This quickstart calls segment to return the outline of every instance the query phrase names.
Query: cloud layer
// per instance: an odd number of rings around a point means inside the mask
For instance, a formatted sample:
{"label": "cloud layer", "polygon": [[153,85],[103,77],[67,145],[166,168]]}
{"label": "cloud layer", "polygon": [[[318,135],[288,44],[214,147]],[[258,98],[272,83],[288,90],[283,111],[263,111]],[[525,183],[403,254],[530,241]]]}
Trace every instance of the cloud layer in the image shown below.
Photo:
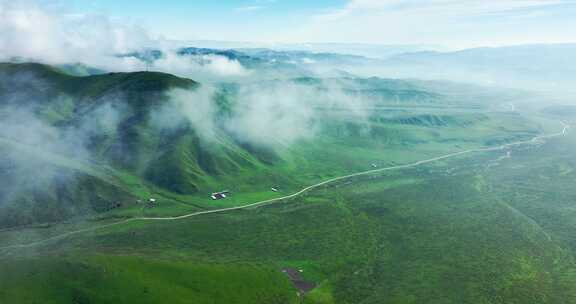
{"label": "cloud layer", "polygon": [[[0,61],[18,60],[23,61],[37,61],[50,64],[81,63],[108,71],[124,71],[153,70],[176,74],[180,76],[201,78],[200,80],[216,77],[234,77],[246,75],[247,71],[236,61],[220,56],[203,56],[196,58],[178,56],[174,50],[169,48],[167,42],[160,38],[154,37],[145,29],[134,23],[114,20],[106,16],[91,14],[71,14],[60,7],[30,0],[0,0]],[[136,52],[147,48],[155,48],[163,51],[164,56],[150,65],[132,57],[119,57],[118,55]]]}
{"label": "cloud layer", "polygon": [[107,17],[96,15],[70,15],[61,9],[44,5],[31,1],[19,1],[0,0],[0,57],[4,59],[17,57],[27,59],[40,59],[52,63],[85,62],[95,62],[109,60],[112,55],[131,51],[151,43],[151,39],[145,30],[134,24],[114,22]]}

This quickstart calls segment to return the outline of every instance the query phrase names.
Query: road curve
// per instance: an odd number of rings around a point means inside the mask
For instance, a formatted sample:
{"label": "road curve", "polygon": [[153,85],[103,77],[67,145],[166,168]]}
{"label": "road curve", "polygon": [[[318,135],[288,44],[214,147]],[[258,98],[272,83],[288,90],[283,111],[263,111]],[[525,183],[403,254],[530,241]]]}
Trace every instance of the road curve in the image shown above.
{"label": "road curve", "polygon": [[100,226],[73,231],[58,235],[38,241],[25,244],[20,244],[3,247],[0,247],[0,250],[35,247],[50,242],[66,238],[73,235],[94,231],[110,227],[137,221],[168,221],[179,220],[202,215],[209,214],[222,213],[230,211],[259,207],[299,196],[313,189],[338,181],[354,177],[395,170],[414,167],[429,163],[462,155],[479,152],[484,152],[502,150],[509,147],[533,143],[537,142],[541,140],[555,137],[564,136],[570,128],[568,124],[561,122],[563,126],[562,132],[537,136],[529,140],[522,141],[491,147],[472,149],[456,152],[432,158],[411,163],[370,170],[334,178],[306,187],[299,191],[289,195],[277,198],[256,202],[251,204],[234,207],[195,212],[179,216],[169,217],[136,217]]}

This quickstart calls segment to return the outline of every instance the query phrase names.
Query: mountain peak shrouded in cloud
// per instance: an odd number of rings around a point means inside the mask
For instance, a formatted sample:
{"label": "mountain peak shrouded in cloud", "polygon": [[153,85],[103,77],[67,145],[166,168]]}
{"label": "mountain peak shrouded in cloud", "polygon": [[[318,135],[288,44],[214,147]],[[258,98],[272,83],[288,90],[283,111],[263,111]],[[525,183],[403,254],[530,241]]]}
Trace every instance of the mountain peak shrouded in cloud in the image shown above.
{"label": "mountain peak shrouded in cloud", "polygon": [[[178,56],[175,49],[166,40],[155,36],[148,30],[136,23],[101,14],[87,13],[75,13],[51,2],[22,0],[12,1],[0,0],[0,61],[35,61],[51,64],[69,64],[80,63],[107,71],[136,71],[150,69],[178,74],[184,76],[201,75],[205,77],[220,76],[239,76],[246,72],[238,62],[217,55],[204,55],[195,60]],[[133,57],[121,55],[147,50],[146,49],[163,50],[163,56],[154,62],[154,67]]]}
{"label": "mountain peak shrouded in cloud", "polygon": [[0,3],[0,58],[40,59],[52,63],[61,63],[79,61],[89,62],[102,60],[112,55],[138,49],[145,45],[151,44],[152,39],[145,29],[135,24],[115,21],[107,16],[95,14],[74,14],[57,6],[51,5],[44,1],[2,1]]}

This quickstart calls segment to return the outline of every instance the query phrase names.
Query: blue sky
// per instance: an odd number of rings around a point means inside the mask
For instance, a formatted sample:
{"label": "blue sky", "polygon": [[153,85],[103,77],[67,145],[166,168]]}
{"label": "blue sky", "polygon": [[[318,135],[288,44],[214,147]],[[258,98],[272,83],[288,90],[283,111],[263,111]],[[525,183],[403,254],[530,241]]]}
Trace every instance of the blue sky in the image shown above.
{"label": "blue sky", "polygon": [[69,0],[75,10],[103,13],[111,16],[127,18],[143,23],[149,28],[170,38],[181,39],[256,40],[272,40],[277,33],[300,25],[315,14],[320,14],[331,8],[336,8],[344,4],[344,0],[240,0],[191,1],[181,0],[147,1],[87,0]]}
{"label": "blue sky", "polygon": [[549,42],[576,42],[576,0],[223,0],[207,1],[189,0],[138,1],[98,0],[65,0],[71,4],[74,12],[95,12],[140,23],[156,34],[161,34],[170,39],[187,40],[205,39],[214,40],[271,42],[330,42],[396,44],[440,44],[459,47]]}

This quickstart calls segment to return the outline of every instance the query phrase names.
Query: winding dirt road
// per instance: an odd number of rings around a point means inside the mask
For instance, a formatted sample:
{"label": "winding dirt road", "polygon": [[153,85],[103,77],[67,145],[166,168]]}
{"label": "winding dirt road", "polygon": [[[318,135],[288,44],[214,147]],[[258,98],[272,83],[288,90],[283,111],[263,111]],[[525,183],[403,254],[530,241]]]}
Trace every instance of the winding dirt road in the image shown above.
{"label": "winding dirt road", "polygon": [[327,180],[307,187],[299,191],[289,195],[277,198],[256,202],[251,204],[234,207],[195,212],[179,216],[169,217],[136,217],[105,225],[72,231],[41,240],[25,244],[12,245],[4,247],[0,247],[0,250],[4,250],[20,248],[27,248],[41,245],[54,241],[63,239],[73,235],[89,232],[137,221],[173,221],[208,214],[222,213],[237,210],[259,207],[299,196],[316,188],[338,181],[348,179],[354,177],[389,171],[414,167],[458,156],[472,153],[502,150],[509,147],[534,143],[545,139],[562,136],[566,134],[570,128],[568,124],[561,122],[563,126],[562,131],[552,134],[537,136],[529,140],[516,142],[493,147],[480,148],[461,151],[407,164],[375,169],[338,177]]}

